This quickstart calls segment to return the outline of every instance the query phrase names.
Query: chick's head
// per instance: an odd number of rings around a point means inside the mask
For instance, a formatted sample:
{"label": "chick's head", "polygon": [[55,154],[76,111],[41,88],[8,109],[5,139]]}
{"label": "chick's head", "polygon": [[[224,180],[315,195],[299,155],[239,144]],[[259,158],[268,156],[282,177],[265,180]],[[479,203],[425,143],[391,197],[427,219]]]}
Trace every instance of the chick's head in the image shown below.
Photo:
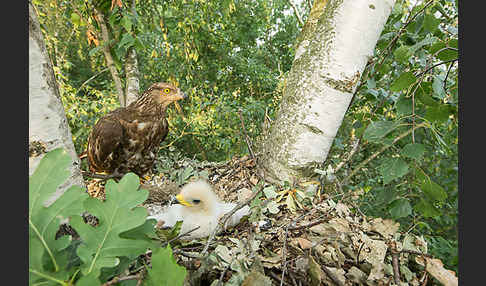
{"label": "chick's head", "polygon": [[219,202],[219,200],[215,193],[212,190],[211,186],[206,182],[202,180],[189,183],[184,186],[176,197],[178,203],[184,206],[184,210],[196,213],[209,214],[213,213]]}

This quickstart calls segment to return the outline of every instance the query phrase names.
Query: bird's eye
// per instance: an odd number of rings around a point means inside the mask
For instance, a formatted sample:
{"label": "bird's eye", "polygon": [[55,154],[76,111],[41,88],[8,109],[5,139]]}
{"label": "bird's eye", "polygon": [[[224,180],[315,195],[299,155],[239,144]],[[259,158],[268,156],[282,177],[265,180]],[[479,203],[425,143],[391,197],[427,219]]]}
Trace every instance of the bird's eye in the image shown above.
{"label": "bird's eye", "polygon": [[168,88],[164,89],[164,92],[167,94],[171,93],[170,92],[170,90],[171,89]]}
{"label": "bird's eye", "polygon": [[200,200],[196,199],[195,200],[194,198],[193,203],[196,204],[200,203]]}

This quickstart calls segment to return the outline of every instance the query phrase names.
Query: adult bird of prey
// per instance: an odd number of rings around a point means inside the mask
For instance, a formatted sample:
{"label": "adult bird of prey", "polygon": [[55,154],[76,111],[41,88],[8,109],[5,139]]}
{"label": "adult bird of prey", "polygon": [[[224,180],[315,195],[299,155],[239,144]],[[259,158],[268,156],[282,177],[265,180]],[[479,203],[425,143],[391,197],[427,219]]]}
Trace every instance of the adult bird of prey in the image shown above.
{"label": "adult bird of prey", "polygon": [[91,172],[105,173],[115,175],[121,175],[132,171],[141,177],[148,172],[154,164],[160,143],[164,140],[168,133],[168,123],[166,117],[167,108],[171,103],[188,97],[180,89],[168,83],[161,82],[153,84],[135,101],[126,107],[118,108],[99,119],[93,128],[88,139],[87,154],[89,168]]}

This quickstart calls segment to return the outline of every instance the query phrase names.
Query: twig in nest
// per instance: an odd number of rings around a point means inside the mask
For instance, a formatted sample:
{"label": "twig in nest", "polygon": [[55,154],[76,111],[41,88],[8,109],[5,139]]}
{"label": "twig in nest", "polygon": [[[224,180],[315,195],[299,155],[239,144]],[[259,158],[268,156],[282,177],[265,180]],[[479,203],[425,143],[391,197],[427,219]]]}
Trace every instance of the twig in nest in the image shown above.
{"label": "twig in nest", "polygon": [[359,259],[360,253],[363,248],[365,244],[366,243],[362,243],[359,249],[356,259],[356,264],[359,265],[360,265],[360,263]]}
{"label": "twig in nest", "polygon": [[225,274],[228,270],[233,262],[235,258],[235,257],[234,255],[231,261],[228,265],[222,272],[218,281],[218,282],[217,286],[219,286],[223,285],[223,282],[222,281]]}
{"label": "twig in nest", "polygon": [[86,171],[81,171],[83,176],[85,176],[98,179],[102,179],[102,181],[106,181],[106,180],[114,178],[119,179],[123,177],[125,175],[115,172],[114,173],[107,175],[105,175],[93,173]]}
{"label": "twig in nest", "polygon": [[392,262],[394,277],[394,281],[396,285],[400,285],[401,280],[400,282],[399,262],[399,257],[400,253],[396,248],[396,244],[395,242],[391,242],[390,245],[390,250],[392,257]]}
{"label": "twig in nest", "polygon": [[299,226],[293,226],[287,228],[290,230],[299,230],[311,227],[319,224],[328,220],[327,216],[326,218],[322,219],[319,219],[313,222],[311,222],[307,224]]}
{"label": "twig in nest", "polygon": [[291,271],[289,271],[289,275],[291,279],[294,286],[298,286],[294,277],[294,276]]}
{"label": "twig in nest", "polygon": [[108,286],[113,285],[122,281],[130,280],[139,279],[139,276],[137,275],[132,275],[123,277],[120,278],[116,277],[109,281],[101,285],[104,286]]}
{"label": "twig in nest", "polygon": [[242,127],[245,137],[245,141],[246,141],[249,152],[252,159],[255,159],[254,153],[253,153],[249,139],[249,137],[246,130],[243,119],[241,107],[238,111],[238,112],[240,119]]}
{"label": "twig in nest", "polygon": [[188,235],[194,231],[200,228],[200,226],[198,226],[184,233],[178,235],[177,237],[173,238],[168,241],[164,243],[163,243],[161,247],[164,248],[170,243],[180,238]]}
{"label": "twig in nest", "polygon": [[282,280],[281,279],[278,275],[272,272],[269,272],[270,276],[271,276],[275,279],[286,285],[290,285],[288,283]]}
{"label": "twig in nest", "polygon": [[286,251],[287,247],[286,247],[288,236],[288,227],[290,226],[287,226],[285,230],[285,235],[284,242],[282,250],[282,270],[281,281],[280,286],[284,285],[283,284],[285,272],[287,267],[286,256]]}

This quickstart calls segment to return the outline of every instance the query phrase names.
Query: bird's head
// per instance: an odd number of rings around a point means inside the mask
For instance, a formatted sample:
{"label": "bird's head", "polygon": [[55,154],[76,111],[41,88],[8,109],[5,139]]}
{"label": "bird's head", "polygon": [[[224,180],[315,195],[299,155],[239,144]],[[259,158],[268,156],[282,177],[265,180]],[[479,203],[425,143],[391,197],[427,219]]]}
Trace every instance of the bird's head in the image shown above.
{"label": "bird's head", "polygon": [[211,186],[206,182],[202,180],[198,180],[200,181],[191,182],[187,184],[182,188],[180,192],[176,197],[176,203],[183,205],[185,210],[191,212],[207,214],[213,213],[218,204],[219,200],[215,193],[212,190]]}
{"label": "bird's head", "polygon": [[187,95],[178,88],[173,85],[169,83],[162,82],[158,82],[151,85],[147,91],[152,96],[153,100],[164,107],[167,107],[170,103],[187,98]]}

